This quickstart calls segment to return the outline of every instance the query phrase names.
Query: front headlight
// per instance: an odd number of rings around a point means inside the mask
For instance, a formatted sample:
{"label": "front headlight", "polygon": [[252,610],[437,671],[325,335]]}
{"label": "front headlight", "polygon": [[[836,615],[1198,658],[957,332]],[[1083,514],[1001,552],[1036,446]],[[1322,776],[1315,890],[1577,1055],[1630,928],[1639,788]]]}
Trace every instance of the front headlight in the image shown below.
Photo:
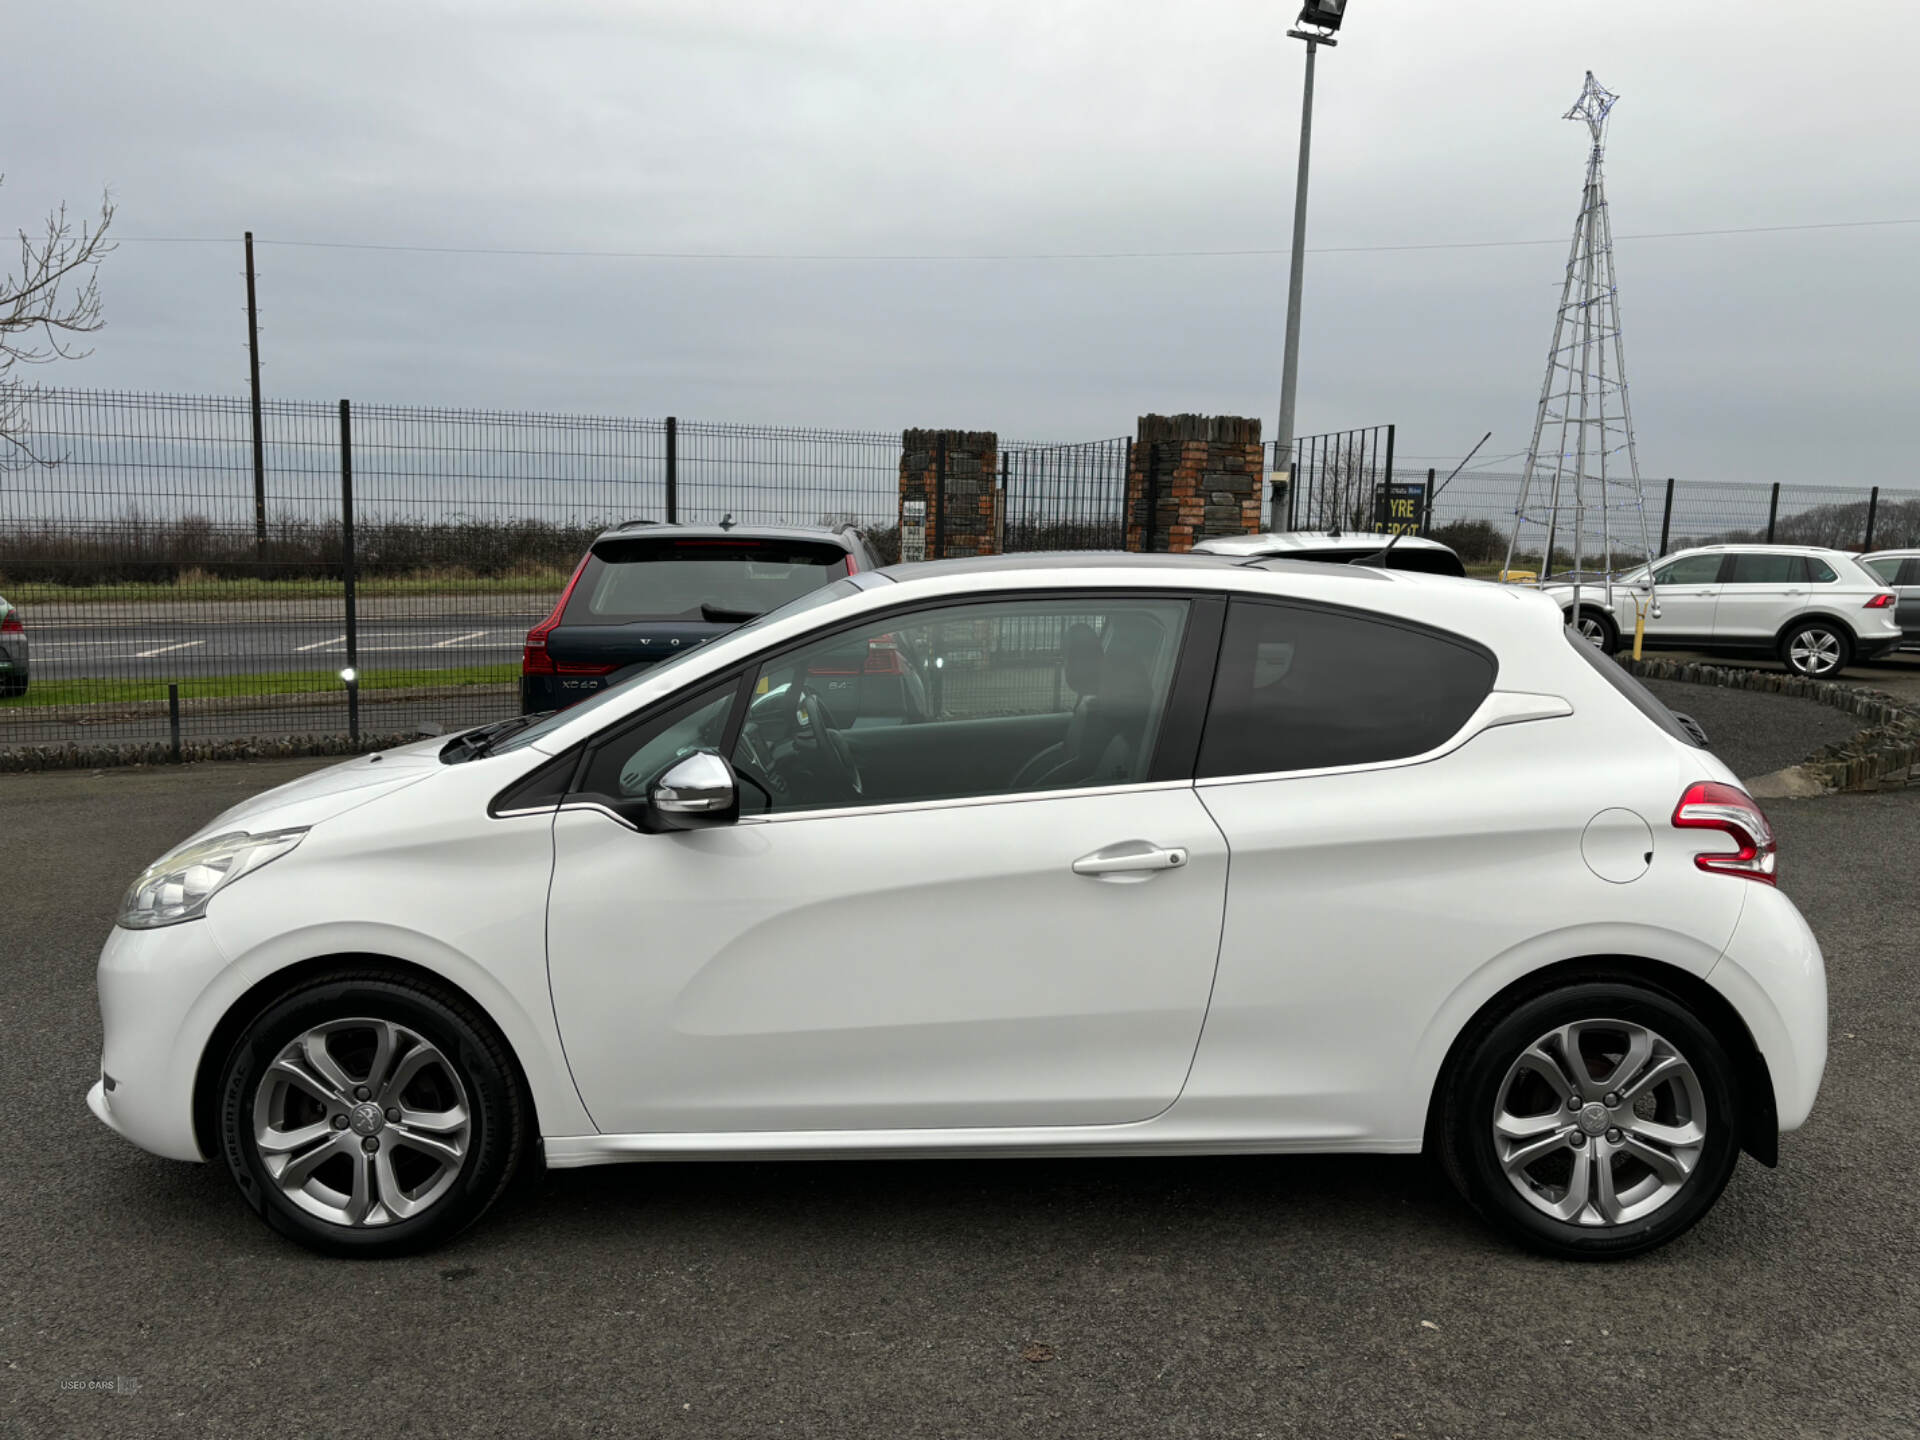
{"label": "front headlight", "polygon": [[148,867],[127,890],[117,924],[130,929],[156,928],[201,917],[212,896],[228,884],[291,851],[308,831],[305,826],[258,834],[231,832],[201,840],[168,854]]}

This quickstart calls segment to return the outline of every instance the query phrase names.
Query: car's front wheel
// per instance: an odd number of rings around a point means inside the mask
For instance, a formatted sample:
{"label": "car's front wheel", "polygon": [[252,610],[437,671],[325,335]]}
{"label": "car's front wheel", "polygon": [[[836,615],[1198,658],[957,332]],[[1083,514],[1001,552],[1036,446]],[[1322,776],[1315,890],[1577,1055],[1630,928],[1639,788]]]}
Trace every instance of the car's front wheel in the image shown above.
{"label": "car's front wheel", "polygon": [[1495,1225],[1534,1248],[1568,1258],[1618,1259],[1663,1245],[1697,1223],[1722,1192],[1738,1158],[1737,1092],[1733,1067],[1717,1038],[1676,997],[1635,980],[1597,977],[1533,996],[1501,1015],[1487,1017],[1465,1041],[1443,1084],[1436,1116],[1441,1163],[1468,1201]]}
{"label": "car's front wheel", "polygon": [[387,974],[354,972],[321,977],[297,987],[264,1009],[242,1032],[222,1071],[219,1112],[225,1161],[248,1204],[280,1233],[323,1253],[369,1257],[415,1251],[440,1243],[479,1217],[505,1189],[531,1143],[531,1110],[503,1041],[491,1025],[457,997],[436,986]]}
{"label": "car's front wheel", "polygon": [[1781,658],[1793,673],[1809,678],[1829,679],[1839,674],[1851,660],[1851,638],[1835,625],[1825,622],[1811,622],[1792,626],[1782,639],[1780,649]]}

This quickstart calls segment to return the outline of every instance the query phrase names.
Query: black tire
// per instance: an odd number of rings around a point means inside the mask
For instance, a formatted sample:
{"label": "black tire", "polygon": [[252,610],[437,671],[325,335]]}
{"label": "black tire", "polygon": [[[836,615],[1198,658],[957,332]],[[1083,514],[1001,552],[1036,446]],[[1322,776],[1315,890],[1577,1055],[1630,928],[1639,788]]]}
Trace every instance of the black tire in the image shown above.
{"label": "black tire", "polygon": [[[1621,1259],[1659,1247],[1691,1228],[1716,1202],[1738,1161],[1740,1126],[1736,1070],[1716,1036],[1676,996],[1633,977],[1594,972],[1520,999],[1503,1011],[1482,1017],[1457,1047],[1436,1097],[1434,1133],[1440,1164],[1466,1200],[1495,1227],[1526,1246],[1557,1257],[1585,1260]],[[1672,1196],[1646,1214],[1608,1224],[1586,1224],[1555,1218],[1541,1208],[1553,1191],[1536,1191],[1542,1199],[1529,1199],[1502,1166],[1496,1147],[1494,1118],[1510,1073],[1533,1043],[1564,1025],[1598,1021],[1642,1026],[1670,1044],[1692,1068],[1704,1106],[1705,1138],[1690,1171]],[[1647,1168],[1611,1144],[1618,1131],[1607,1129],[1609,1158],[1602,1159],[1601,1135],[1588,1140],[1595,1163],[1608,1165],[1610,1175],[1631,1177]],[[1567,1126],[1577,1128],[1580,1118],[1568,1115]],[[1554,1161],[1550,1150],[1540,1163]]]}
{"label": "black tire", "polygon": [[[529,1152],[535,1129],[531,1104],[507,1046],[492,1024],[463,1000],[430,982],[379,971],[354,969],[308,978],[267,1006],[244,1028],[221,1071],[219,1097],[219,1132],[222,1155],[245,1201],[272,1229],[324,1255],[372,1258],[415,1252],[444,1242],[479,1218],[504,1192]],[[361,1159],[350,1151],[360,1119],[387,1133],[385,1174],[400,1178],[405,1165],[420,1170],[422,1151],[410,1151],[404,1125],[384,1126],[379,1118],[358,1116],[346,1130],[313,1095],[296,1086],[280,1089],[297,1100],[263,1100],[270,1066],[283,1050],[319,1026],[342,1026],[337,1033],[351,1043],[365,1028],[348,1023],[362,1019],[389,1024],[440,1052],[415,1081],[400,1086],[392,1098],[398,1105],[421,1096],[415,1085],[440,1089],[443,1116],[462,1109],[467,1117],[458,1139],[465,1151],[457,1163],[438,1162],[448,1183],[416,1214],[395,1218],[352,1224],[307,1212],[272,1176],[254,1138],[260,1105],[305,1103],[310,1123],[324,1119],[340,1133],[342,1153],[323,1163],[351,1177]],[[331,1056],[348,1079],[376,1078],[356,1071],[351,1049]],[[403,1037],[396,1059],[417,1048]],[[376,1185],[370,1156],[366,1184]]]}
{"label": "black tire", "polygon": [[[1795,623],[1782,632],[1778,644],[1778,657],[1789,671],[1805,678],[1825,680],[1836,678],[1851,663],[1853,652],[1853,637],[1843,626],[1823,619]],[[1804,658],[1795,659],[1798,651]]]}
{"label": "black tire", "polygon": [[1603,610],[1583,605],[1581,609],[1581,620],[1598,630],[1598,635],[1589,635],[1579,627],[1574,627],[1577,633],[1596,645],[1602,655],[1612,656],[1617,651],[1620,641],[1618,626],[1614,618]]}

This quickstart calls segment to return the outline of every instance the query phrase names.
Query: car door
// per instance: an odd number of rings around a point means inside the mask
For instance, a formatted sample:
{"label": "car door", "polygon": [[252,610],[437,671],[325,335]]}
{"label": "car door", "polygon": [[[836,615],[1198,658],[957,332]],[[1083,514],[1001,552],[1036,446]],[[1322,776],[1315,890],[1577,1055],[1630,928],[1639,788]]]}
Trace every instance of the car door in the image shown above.
{"label": "car door", "polygon": [[1707,645],[1715,635],[1723,557],[1719,551],[1682,556],[1655,567],[1654,611],[1645,620],[1645,634],[1668,646]]}
{"label": "car door", "polygon": [[1730,553],[1725,560],[1713,622],[1714,644],[1758,647],[1770,645],[1781,628],[1795,615],[1806,608],[1809,583],[1806,557],[1787,553],[1758,551]]}
{"label": "car door", "polygon": [[[1212,984],[1225,891],[1226,845],[1190,781],[1222,602],[1161,594],[980,600],[876,617],[772,654],[736,679],[598,743],[556,819],[548,936],[554,1008],[572,1072],[594,1123],[605,1133],[918,1129],[1109,1124],[1147,1119],[1173,1103],[1193,1057]],[[740,778],[743,814],[736,824],[679,833],[640,833],[595,797],[641,793],[664,768],[695,748],[728,753]],[[929,665],[931,714],[917,723],[861,725],[859,689],[826,698],[811,674],[852,647],[911,649]]]}

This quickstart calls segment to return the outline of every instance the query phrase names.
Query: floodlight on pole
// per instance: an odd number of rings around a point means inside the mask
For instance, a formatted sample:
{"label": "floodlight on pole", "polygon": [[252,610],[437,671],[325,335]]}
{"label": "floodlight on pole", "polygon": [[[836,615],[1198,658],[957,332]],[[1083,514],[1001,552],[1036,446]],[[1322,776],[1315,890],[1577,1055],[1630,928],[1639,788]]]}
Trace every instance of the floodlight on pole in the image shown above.
{"label": "floodlight on pole", "polygon": [[1307,0],[1289,37],[1306,41],[1306,53],[1284,346],[1280,407],[1274,454],[1274,472],[1269,492],[1270,525],[1277,522],[1280,503],[1293,482],[1292,465],[1311,136],[1312,109],[1316,51],[1322,45],[1335,46],[1334,34],[1342,24],[1347,0]]}

